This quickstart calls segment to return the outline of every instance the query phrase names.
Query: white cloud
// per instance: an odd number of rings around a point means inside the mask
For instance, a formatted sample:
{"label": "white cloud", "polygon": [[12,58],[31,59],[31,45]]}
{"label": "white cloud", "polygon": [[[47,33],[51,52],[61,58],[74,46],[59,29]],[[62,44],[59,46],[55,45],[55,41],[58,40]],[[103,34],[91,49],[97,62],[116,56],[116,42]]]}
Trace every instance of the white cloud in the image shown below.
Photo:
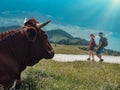
{"label": "white cloud", "polygon": [[[38,19],[39,20],[41,21],[39,22],[43,22],[47,20],[52,19],[54,23],[52,23],[48,24],[45,28],[46,30],[57,29],[61,29],[67,32],[72,35],[72,36],[77,37],[83,38],[88,40],[90,39],[89,35],[91,34],[89,33],[93,33],[95,34],[97,43],[98,43],[99,39],[98,33],[101,32],[103,32],[108,39],[110,43],[109,46],[109,48],[112,48],[110,49],[115,48],[116,50],[117,45],[116,47],[113,43],[118,43],[115,41],[117,38],[114,38],[114,37],[114,33],[112,32],[110,32],[106,30],[90,29],[91,28],[81,27],[76,25],[64,24],[57,21],[62,21],[64,18],[57,16],[59,17],[54,17],[51,15],[42,14],[36,11],[31,13],[31,12],[22,11],[16,10],[18,11],[5,11],[0,14],[6,15],[6,17],[0,17],[0,26],[6,26],[17,25],[21,25],[22,27],[24,20],[25,17],[29,18],[34,17]],[[10,15],[9,17],[7,16]],[[114,39],[113,41],[113,37]],[[112,42],[112,45],[111,43]]]}
{"label": "white cloud", "polygon": [[64,17],[59,17],[60,16],[56,17],[57,21],[58,19],[59,21],[64,20]]}
{"label": "white cloud", "polygon": [[[108,48],[114,49],[117,50],[118,46],[117,48],[118,44],[117,44],[119,39],[113,37],[114,33],[113,32],[109,32],[105,30],[91,29],[83,27],[82,27],[75,25],[65,24],[57,23],[59,24],[53,23],[48,24],[46,27],[43,27],[47,30],[56,29],[61,29],[67,32],[73,36],[75,37],[79,37],[89,40],[90,36],[89,38],[90,33],[94,33],[94,35],[95,33],[97,44],[99,39],[98,34],[99,32],[103,32],[104,33],[107,38],[108,36],[109,43],[110,41]],[[28,15],[27,16],[31,13],[26,13],[28,14],[24,14],[21,18],[20,16],[15,17],[17,16],[7,17],[0,17],[0,26],[4,26],[17,25],[21,25],[22,27],[24,19],[23,17],[27,17],[24,15]],[[47,19],[52,18],[52,16],[48,15],[43,15],[38,13],[34,13],[41,18],[38,18],[42,21],[49,20]],[[9,11],[8,13],[10,13]],[[6,13],[7,15],[7,12]],[[116,40],[118,41],[115,41]]]}
{"label": "white cloud", "polygon": [[5,26],[18,25],[23,25],[24,18],[16,18],[12,17],[14,18],[0,18],[0,26]]}
{"label": "white cloud", "polygon": [[108,37],[114,34],[112,33],[114,32],[108,32],[108,34],[107,32],[105,36]]}
{"label": "white cloud", "polygon": [[10,11],[4,11],[0,13],[4,15],[9,15],[10,13]]}
{"label": "white cloud", "polygon": [[[80,37],[88,40],[89,39],[89,35],[92,33],[94,33],[97,37],[98,35],[99,30],[94,29],[90,29],[82,27],[75,25],[65,24],[67,25],[58,24],[50,23],[49,25],[45,27],[46,30],[57,29],[61,29],[67,32],[73,36],[76,37]],[[100,31],[101,31],[101,30],[100,29]]]}
{"label": "white cloud", "polygon": [[52,15],[45,15],[47,16],[45,17],[52,18]]}

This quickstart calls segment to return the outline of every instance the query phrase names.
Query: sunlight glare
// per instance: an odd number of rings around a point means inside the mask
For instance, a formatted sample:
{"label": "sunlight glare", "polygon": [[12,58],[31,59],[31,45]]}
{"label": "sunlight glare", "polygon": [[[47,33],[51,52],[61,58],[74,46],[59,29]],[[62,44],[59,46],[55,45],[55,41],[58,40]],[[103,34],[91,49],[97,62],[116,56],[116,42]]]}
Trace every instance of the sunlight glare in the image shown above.
{"label": "sunlight glare", "polygon": [[120,5],[120,0],[113,0],[113,3],[116,5]]}

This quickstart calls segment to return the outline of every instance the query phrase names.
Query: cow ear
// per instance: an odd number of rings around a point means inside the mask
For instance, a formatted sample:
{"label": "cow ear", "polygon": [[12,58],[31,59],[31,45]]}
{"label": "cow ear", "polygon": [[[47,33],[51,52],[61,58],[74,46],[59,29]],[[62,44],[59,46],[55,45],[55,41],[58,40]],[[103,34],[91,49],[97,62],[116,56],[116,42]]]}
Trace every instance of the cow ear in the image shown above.
{"label": "cow ear", "polygon": [[34,41],[36,40],[37,34],[36,30],[34,28],[30,28],[27,30],[27,34],[26,34],[29,41],[35,42]]}

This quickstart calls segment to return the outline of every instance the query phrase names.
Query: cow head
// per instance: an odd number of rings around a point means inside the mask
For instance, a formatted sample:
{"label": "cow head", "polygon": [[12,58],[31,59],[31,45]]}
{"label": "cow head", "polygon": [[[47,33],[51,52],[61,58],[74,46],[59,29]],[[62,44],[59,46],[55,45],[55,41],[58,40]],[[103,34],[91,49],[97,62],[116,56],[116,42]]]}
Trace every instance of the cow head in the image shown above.
{"label": "cow head", "polygon": [[29,50],[31,59],[30,57],[29,60],[27,64],[29,65],[27,66],[31,66],[38,62],[39,60],[43,58],[48,59],[49,59],[53,58],[54,54],[54,51],[48,40],[48,38],[46,32],[41,29],[41,28],[46,25],[51,21],[48,21],[42,24],[38,24],[40,23],[35,19],[31,19],[29,20],[23,25],[27,26],[26,35],[27,39],[29,42]]}
{"label": "cow head", "polygon": [[31,27],[31,26],[36,28],[39,29],[43,27],[49,23],[52,21],[50,20],[44,23],[40,24],[39,21],[35,20],[37,19],[32,18],[28,20],[25,18],[24,22],[24,26],[26,26]]}

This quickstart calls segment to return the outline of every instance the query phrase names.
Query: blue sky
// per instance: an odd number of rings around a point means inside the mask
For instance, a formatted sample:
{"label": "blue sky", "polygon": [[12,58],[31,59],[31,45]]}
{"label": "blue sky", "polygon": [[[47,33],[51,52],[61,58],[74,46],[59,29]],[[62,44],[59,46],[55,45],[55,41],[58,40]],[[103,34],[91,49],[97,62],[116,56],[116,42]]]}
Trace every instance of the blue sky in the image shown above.
{"label": "blue sky", "polygon": [[108,38],[109,42],[109,44],[108,48],[120,51],[120,46],[119,48],[120,42],[120,2],[117,1],[119,0],[0,0],[0,26],[16,24],[22,24],[23,22],[24,17],[25,17],[29,18],[34,17],[38,19],[42,22],[46,20],[51,19],[52,21],[52,23],[47,26],[46,29],[52,29],[59,28],[63,29],[74,36],[78,37],[82,37],[88,40],[90,32],[91,33],[95,33],[96,35],[96,40],[98,41],[97,33],[101,31],[105,33],[105,34]]}

